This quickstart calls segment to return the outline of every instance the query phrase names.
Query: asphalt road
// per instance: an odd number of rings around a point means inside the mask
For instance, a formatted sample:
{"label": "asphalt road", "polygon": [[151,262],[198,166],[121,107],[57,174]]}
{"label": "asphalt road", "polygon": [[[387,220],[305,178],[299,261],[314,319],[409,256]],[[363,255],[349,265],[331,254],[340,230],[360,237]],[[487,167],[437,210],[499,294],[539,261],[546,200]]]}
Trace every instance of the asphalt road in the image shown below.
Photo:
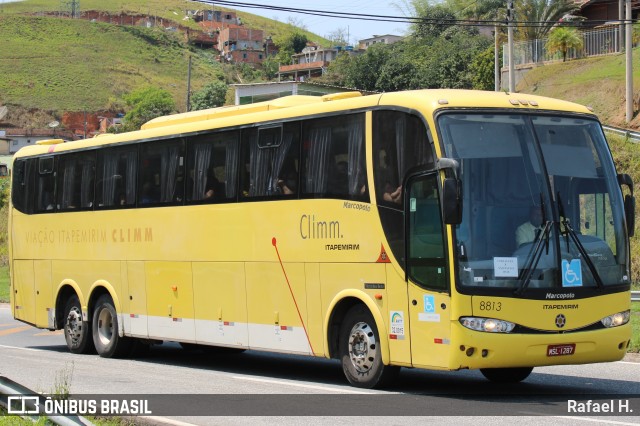
{"label": "asphalt road", "polygon": [[[536,368],[528,379],[518,385],[497,385],[489,382],[477,371],[443,372],[403,369],[396,383],[386,390],[361,390],[348,386],[337,361],[248,351],[242,354],[212,355],[184,350],[174,343],[163,343],[137,359],[104,359],[94,355],[75,355],[68,352],[62,332],[39,330],[13,320],[8,305],[0,305],[0,375],[41,393],[54,393],[62,386],[75,395],[106,397],[110,395],[149,399],[153,409],[153,416],[136,417],[138,422],[181,425],[186,423],[199,425],[220,424],[414,424],[418,423],[491,425],[520,423],[542,425],[640,424],[640,364],[637,358],[614,363]],[[569,399],[579,404],[601,399],[634,411],[622,411],[624,415],[601,415],[591,412],[568,412]]]}

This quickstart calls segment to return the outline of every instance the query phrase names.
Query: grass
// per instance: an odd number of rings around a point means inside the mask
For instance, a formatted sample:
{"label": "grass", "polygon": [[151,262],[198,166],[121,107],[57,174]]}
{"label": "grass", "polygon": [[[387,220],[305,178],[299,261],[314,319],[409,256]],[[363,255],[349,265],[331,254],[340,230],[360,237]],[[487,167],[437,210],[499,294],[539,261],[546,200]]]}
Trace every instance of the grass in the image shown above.
{"label": "grass", "polygon": [[[528,93],[562,99],[593,107],[603,123],[614,126],[640,128],[640,114],[629,124],[625,122],[625,54],[620,54],[612,55],[544,65],[537,67],[526,74],[517,88],[519,92]],[[633,51],[633,72],[634,88],[640,87],[640,47],[635,47]]]}
{"label": "grass", "polygon": [[10,299],[9,288],[9,266],[0,266],[0,303],[9,303]]}
{"label": "grass", "polygon": [[640,303],[636,302],[632,302],[631,314],[632,334],[631,344],[628,350],[628,352],[640,353]]}
{"label": "grass", "polygon": [[195,53],[175,34],[160,29],[112,25],[81,20],[57,19],[52,17],[0,16],[0,37],[3,41],[3,51],[10,53],[0,58],[0,84],[1,102],[6,105],[17,105],[29,109],[65,111],[96,111],[112,109],[115,100],[137,88],[147,86],[163,87],[173,94],[181,111],[185,110],[187,83],[188,57],[193,56],[191,90],[198,90],[210,81],[225,78],[220,64]]}

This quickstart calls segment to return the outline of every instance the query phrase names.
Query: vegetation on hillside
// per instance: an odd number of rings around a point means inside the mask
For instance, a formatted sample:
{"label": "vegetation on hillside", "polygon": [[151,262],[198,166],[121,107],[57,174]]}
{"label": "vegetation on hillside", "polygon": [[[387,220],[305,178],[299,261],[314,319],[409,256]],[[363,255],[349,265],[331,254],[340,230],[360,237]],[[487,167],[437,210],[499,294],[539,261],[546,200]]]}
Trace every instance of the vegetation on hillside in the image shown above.
{"label": "vegetation on hillside", "polygon": [[517,92],[537,94],[567,100],[593,107],[603,123],[614,126],[640,129],[640,115],[638,115],[638,89],[640,85],[640,47],[635,47],[633,51],[633,60],[634,66],[633,77],[636,96],[635,117],[629,124],[625,122],[625,54],[603,56],[546,65],[542,65],[528,72],[517,86]]}
{"label": "vegetation on hillside", "polygon": [[0,19],[0,37],[3,41],[3,51],[7,53],[0,60],[0,102],[6,105],[19,105],[26,108],[63,111],[96,111],[112,109],[114,101],[139,87],[151,85],[164,88],[169,91],[178,102],[178,108],[184,110],[186,99],[186,80],[189,54],[193,57],[192,72],[192,88],[198,89],[210,81],[225,78],[220,64],[190,50],[175,34],[153,29],[112,25],[79,20],[58,19],[51,17],[41,17],[5,16]]}

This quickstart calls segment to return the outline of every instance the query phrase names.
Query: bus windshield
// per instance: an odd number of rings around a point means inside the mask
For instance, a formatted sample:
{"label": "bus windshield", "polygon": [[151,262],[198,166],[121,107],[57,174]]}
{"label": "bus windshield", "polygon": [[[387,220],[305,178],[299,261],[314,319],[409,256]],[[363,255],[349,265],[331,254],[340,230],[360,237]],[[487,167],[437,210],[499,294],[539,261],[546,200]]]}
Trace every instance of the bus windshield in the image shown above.
{"label": "bus windshield", "polygon": [[614,285],[629,284],[628,242],[626,238],[623,203],[612,160],[599,122],[584,117],[552,115],[464,113],[446,113],[437,120],[447,156],[460,162],[458,176],[462,184],[463,221],[456,227],[456,253],[460,288],[462,292],[511,291],[517,295],[541,289],[557,289],[575,293],[588,288],[604,290]]}

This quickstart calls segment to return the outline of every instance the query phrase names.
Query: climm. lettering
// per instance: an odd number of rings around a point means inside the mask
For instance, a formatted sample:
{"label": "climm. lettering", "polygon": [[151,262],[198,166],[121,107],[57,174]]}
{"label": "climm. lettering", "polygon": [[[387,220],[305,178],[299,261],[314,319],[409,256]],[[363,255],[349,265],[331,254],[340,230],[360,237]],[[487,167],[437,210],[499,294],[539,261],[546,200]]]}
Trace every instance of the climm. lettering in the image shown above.
{"label": "climm. lettering", "polygon": [[152,227],[148,227],[146,228],[119,228],[113,229],[112,234],[112,241],[116,243],[133,242],[152,242],[153,238]]}
{"label": "climm. lettering", "polygon": [[338,220],[330,221],[317,220],[315,215],[305,215],[307,214],[301,216],[299,226],[301,239],[339,239],[344,238],[340,232],[340,224]]}

